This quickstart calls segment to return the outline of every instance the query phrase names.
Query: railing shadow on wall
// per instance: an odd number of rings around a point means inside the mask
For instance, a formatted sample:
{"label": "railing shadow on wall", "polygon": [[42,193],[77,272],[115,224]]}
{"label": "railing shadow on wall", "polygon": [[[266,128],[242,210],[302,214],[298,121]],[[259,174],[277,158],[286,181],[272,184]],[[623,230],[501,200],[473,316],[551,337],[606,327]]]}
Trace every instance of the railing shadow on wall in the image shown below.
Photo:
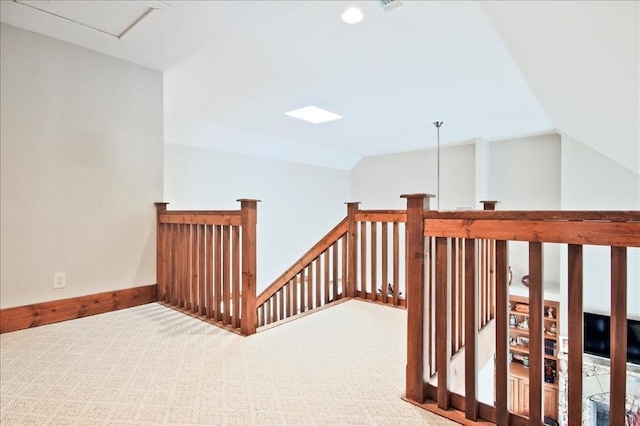
{"label": "railing shadow on wall", "polygon": [[243,335],[255,334],[256,328],[256,244],[257,200],[240,199],[241,209],[232,211],[167,211],[167,203],[156,203],[157,213],[157,261],[158,301],[168,306]]}
{"label": "railing shadow on wall", "polygon": [[[504,425],[543,424],[543,271],[543,248],[545,243],[566,244],[568,272],[568,424],[582,424],[583,288],[583,245],[610,246],[611,268],[610,286],[611,296],[611,363],[610,402],[611,424],[625,425],[627,286],[628,247],[640,247],[640,211],[600,211],[588,212],[556,211],[467,211],[441,212],[428,210],[428,197],[424,194],[404,195],[407,201],[407,286],[409,290],[406,389],[406,400],[455,419],[474,422],[482,420]],[[529,243],[529,417],[517,415],[508,411],[508,241],[524,241]],[[495,406],[478,402],[478,322],[482,315],[479,302],[483,299],[478,290],[477,264],[483,245],[490,240],[495,256]],[[464,357],[465,372],[464,395],[451,392],[449,387],[452,328],[457,313],[451,310],[452,278],[456,275],[447,270],[461,258],[463,263],[461,275],[464,283],[463,305],[465,346]],[[437,385],[424,381],[433,370],[431,364],[436,363]],[[431,339],[425,328],[435,330],[435,338]],[[434,298],[424,297],[434,287]],[[425,267],[425,259],[434,265]],[[425,306],[425,299],[435,301]]]}

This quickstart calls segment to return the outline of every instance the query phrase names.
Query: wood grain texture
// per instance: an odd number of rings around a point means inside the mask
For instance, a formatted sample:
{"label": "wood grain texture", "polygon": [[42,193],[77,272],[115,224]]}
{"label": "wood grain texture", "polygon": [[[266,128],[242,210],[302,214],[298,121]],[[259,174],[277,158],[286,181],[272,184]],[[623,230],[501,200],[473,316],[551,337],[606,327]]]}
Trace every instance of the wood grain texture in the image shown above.
{"label": "wood grain texture", "polygon": [[359,211],[355,214],[354,219],[360,222],[364,221],[365,222],[402,223],[406,222],[406,212],[403,210],[378,211],[370,210],[364,211]]}
{"label": "wood grain texture", "polygon": [[543,251],[542,244],[537,242],[529,242],[529,354],[530,358],[529,365],[529,417],[532,424],[541,424],[543,419],[543,379],[544,375],[543,364],[543,327],[544,305],[543,300],[544,296],[543,277]]}
{"label": "wood grain texture", "polygon": [[477,287],[475,281],[475,241],[470,239],[463,240],[464,248],[464,298],[465,318],[470,319],[464,323],[465,334],[465,417],[469,420],[477,420],[478,416],[477,385],[477,378],[478,374],[477,363],[477,346],[478,335],[477,306],[478,302],[477,295]]}
{"label": "wood grain texture", "polygon": [[423,217],[425,206],[428,201],[425,195],[416,195],[414,196],[405,196],[407,203],[406,246],[407,254],[406,262],[407,308],[408,312],[407,339],[406,395],[408,399],[421,403],[425,400],[424,395],[424,341],[424,273],[425,243],[423,235],[424,222]]}
{"label": "wood grain texture", "polygon": [[496,353],[495,370],[496,382],[495,389],[496,401],[495,420],[497,424],[504,425],[508,424],[509,418],[508,403],[509,399],[508,384],[508,335],[507,331],[508,323],[507,315],[508,307],[508,250],[507,241],[496,241],[496,341]]}
{"label": "wood grain texture", "polygon": [[610,425],[625,425],[626,364],[627,356],[627,249],[623,247],[611,247],[611,321],[610,326],[611,330],[610,339],[611,354],[610,399]]}
{"label": "wood grain texture", "polygon": [[90,295],[9,308],[0,310],[0,333],[4,333],[74,319],[113,311],[154,302],[156,302],[157,284]]}
{"label": "wood grain texture", "polygon": [[640,223],[640,211],[571,211],[567,210],[563,211],[509,211],[505,210],[497,211],[481,211],[477,210],[469,211],[439,211],[431,210],[424,213],[425,219],[452,219],[475,220],[495,220],[518,221],[578,221],[609,222],[633,222]]}
{"label": "wood grain texture", "polygon": [[435,312],[437,320],[435,324],[435,346],[438,384],[437,397],[438,408],[448,411],[450,404],[450,394],[449,389],[450,377],[449,368],[451,355],[450,344],[450,312],[448,298],[449,284],[447,278],[448,243],[447,238],[439,237],[436,240],[436,276],[435,280],[436,296],[436,301]]}
{"label": "wood grain texture", "polygon": [[187,213],[182,214],[178,212],[167,212],[159,214],[159,223],[195,224],[217,225],[224,226],[241,226],[241,220],[240,211],[227,214],[224,213],[218,214],[211,212],[203,212],[199,214]]}
{"label": "wood grain texture", "polygon": [[447,219],[426,219],[425,221],[425,236],[443,236],[463,238],[479,238],[534,242],[543,242],[598,245],[608,246],[613,245],[640,247],[640,222],[586,222],[517,220]]}
{"label": "wood grain texture", "polygon": [[242,281],[241,298],[242,304],[241,331],[243,335],[250,335],[256,333],[257,323],[256,298],[257,262],[256,236],[257,216],[257,200],[250,200],[242,199],[241,201],[242,223],[242,236],[241,240],[242,252]]}
{"label": "wood grain texture", "polygon": [[568,343],[569,347],[568,356],[568,423],[582,425],[583,365],[583,247],[579,245],[568,245],[568,336],[570,336]]}
{"label": "wood grain texture", "polygon": [[355,202],[347,203],[347,226],[348,242],[347,246],[348,250],[348,271],[346,296],[351,297],[356,296],[358,276],[357,271],[357,258],[358,254],[357,249],[357,243],[358,239],[357,232],[358,227],[355,218],[358,208],[359,203]]}

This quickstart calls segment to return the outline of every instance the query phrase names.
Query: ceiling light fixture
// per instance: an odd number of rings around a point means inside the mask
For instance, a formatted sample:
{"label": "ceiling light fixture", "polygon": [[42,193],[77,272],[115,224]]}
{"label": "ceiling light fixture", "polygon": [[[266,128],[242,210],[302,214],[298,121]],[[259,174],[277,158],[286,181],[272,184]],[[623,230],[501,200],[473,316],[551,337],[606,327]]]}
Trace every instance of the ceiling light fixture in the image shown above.
{"label": "ceiling light fixture", "polygon": [[302,108],[283,113],[286,115],[316,124],[322,123],[339,119],[344,118],[339,115],[334,113],[314,106],[309,106]]}
{"label": "ceiling light fixture", "polygon": [[355,24],[361,22],[363,18],[363,13],[359,8],[355,7],[348,7],[341,15],[341,17],[344,22],[350,24]]}

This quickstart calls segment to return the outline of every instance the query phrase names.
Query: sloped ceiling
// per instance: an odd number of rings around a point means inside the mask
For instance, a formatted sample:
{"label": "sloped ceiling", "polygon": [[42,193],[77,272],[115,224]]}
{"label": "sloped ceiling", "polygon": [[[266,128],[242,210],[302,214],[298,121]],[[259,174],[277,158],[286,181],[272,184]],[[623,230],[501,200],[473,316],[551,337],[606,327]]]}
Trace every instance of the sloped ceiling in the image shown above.
{"label": "sloped ceiling", "polygon": [[[386,13],[376,2],[310,1],[251,2],[247,1],[179,1],[145,2],[153,11],[121,38],[114,38],[13,2],[2,0],[2,21],[165,72],[165,141],[345,169],[349,169],[363,156],[426,148],[436,145],[434,121],[444,121],[441,143],[451,144],[477,137],[492,139],[512,137],[559,128],[637,172],[640,160],[638,144],[638,6],[636,2],[470,2],[405,1],[401,7]],[[340,120],[315,126],[283,115],[285,111],[313,104],[345,116]],[[366,16],[359,25],[346,25],[338,17],[347,6],[357,4]],[[102,15],[118,15],[128,2],[108,1],[113,10]],[[97,2],[67,2],[74,8],[87,8],[89,17]]]}

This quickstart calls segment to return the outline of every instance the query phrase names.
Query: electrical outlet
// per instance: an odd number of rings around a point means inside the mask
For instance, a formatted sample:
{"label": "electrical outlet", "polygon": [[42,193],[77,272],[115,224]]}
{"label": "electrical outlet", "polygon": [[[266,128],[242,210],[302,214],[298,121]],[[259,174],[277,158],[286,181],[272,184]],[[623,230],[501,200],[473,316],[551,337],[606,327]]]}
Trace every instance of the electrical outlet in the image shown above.
{"label": "electrical outlet", "polygon": [[53,285],[54,289],[66,288],[66,273],[62,272],[63,273],[54,273],[54,283]]}

